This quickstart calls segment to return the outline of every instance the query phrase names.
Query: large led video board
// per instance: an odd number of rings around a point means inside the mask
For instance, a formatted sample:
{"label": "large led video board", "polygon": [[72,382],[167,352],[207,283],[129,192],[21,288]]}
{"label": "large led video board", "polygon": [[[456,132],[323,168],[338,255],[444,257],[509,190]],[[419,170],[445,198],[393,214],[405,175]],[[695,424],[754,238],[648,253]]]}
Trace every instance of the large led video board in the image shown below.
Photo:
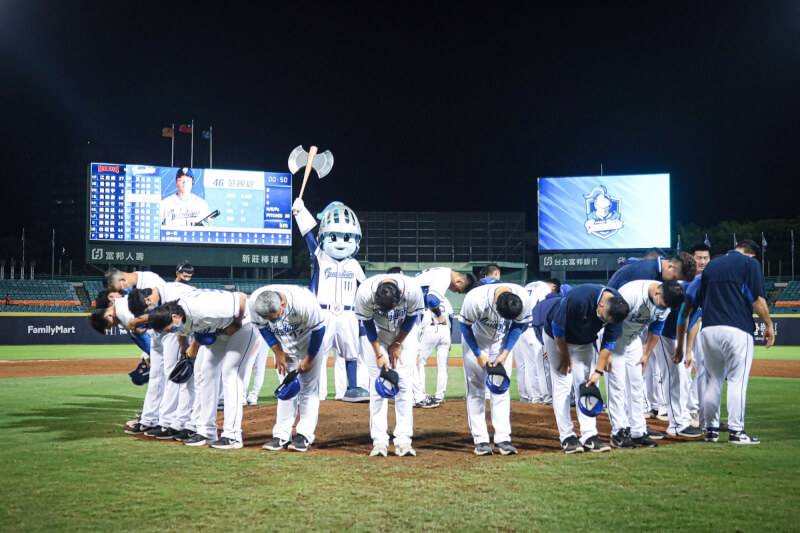
{"label": "large led video board", "polygon": [[291,216],[292,176],[288,173],[215,169],[165,167],[133,164],[91,163],[89,175],[89,243],[152,243],[266,246],[291,247]]}
{"label": "large led video board", "polygon": [[539,234],[539,251],[607,250],[631,250],[655,247],[671,248],[669,174],[646,174],[642,175],[564,177],[538,178]]}

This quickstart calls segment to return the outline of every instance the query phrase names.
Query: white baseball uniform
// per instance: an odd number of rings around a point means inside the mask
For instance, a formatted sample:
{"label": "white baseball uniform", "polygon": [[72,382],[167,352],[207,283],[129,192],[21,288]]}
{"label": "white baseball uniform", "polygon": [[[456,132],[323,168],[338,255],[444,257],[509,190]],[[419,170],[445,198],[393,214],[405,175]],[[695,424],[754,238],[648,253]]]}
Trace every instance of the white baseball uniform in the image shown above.
{"label": "white baseball uniform", "polygon": [[[524,402],[541,403],[547,404],[552,402],[551,395],[552,386],[550,383],[549,370],[544,363],[542,344],[538,341],[533,328],[526,328],[515,347],[517,370],[517,382],[520,400]],[[532,309],[549,294],[552,293],[552,287],[544,281],[535,281],[524,286],[530,296]]]}
{"label": "white baseball uniform", "polygon": [[[531,306],[529,294],[523,287],[515,284],[502,282],[480,286],[470,291],[465,297],[459,316],[460,323],[471,331],[480,354],[473,353],[474,348],[466,338],[462,344],[469,424],[475,445],[489,442],[489,436],[485,413],[486,384],[487,370],[478,364],[476,355],[485,354],[492,364],[506,347],[508,336],[513,324],[523,327],[531,321]],[[497,444],[511,441],[510,406],[510,391],[500,394],[491,394],[491,419],[494,430],[494,442]],[[499,288],[506,288],[522,299],[522,312],[512,320],[505,319],[498,314],[495,301],[495,294]],[[511,358],[507,358],[504,364],[506,371],[510,376]]]}
{"label": "white baseball uniform", "polygon": [[200,345],[194,372],[200,371],[201,379],[195,383],[199,407],[195,421],[196,431],[210,440],[217,440],[216,412],[219,376],[221,372],[224,400],[224,422],[222,436],[242,443],[242,410],[243,379],[248,364],[252,364],[252,359],[258,349],[264,349],[265,344],[254,325],[249,321],[249,314],[246,308],[241,327],[232,336],[221,333],[239,314],[239,294],[225,291],[196,289],[179,299],[178,304],[185,312],[186,318],[179,331],[181,335],[190,336],[196,333],[217,333],[216,341],[210,345]]}
{"label": "white baseball uniform", "polygon": [[[168,226],[193,226],[198,222],[211,213],[208,203],[202,198],[190,192],[188,199],[182,199],[176,194],[171,195],[161,201],[161,207],[160,211],[162,224]],[[204,225],[208,225],[212,222],[210,222]]]}
{"label": "white baseball uniform", "polygon": [[[366,279],[358,289],[355,302],[357,319],[365,322],[374,321],[378,342],[382,351],[387,351],[401,331],[401,327],[407,317],[418,317],[424,309],[423,293],[414,279],[400,274],[381,274]],[[399,377],[399,390],[394,399],[395,405],[396,424],[393,432],[395,445],[411,444],[413,433],[413,368],[418,352],[419,337],[418,320],[416,320],[403,341],[401,356],[395,369]],[[382,444],[389,446],[388,424],[388,400],[378,394],[375,387],[375,382],[380,373],[374,351],[365,357],[370,376],[370,434],[374,445]],[[386,280],[393,280],[401,291],[400,300],[396,307],[386,312],[380,310],[374,302],[375,292],[379,285]]]}
{"label": "white baseball uniform", "polygon": [[[326,330],[320,352],[326,363],[331,349],[344,361],[362,361],[358,365],[358,386],[367,389],[368,376],[359,343],[358,322],[354,312],[354,302],[357,288],[366,278],[362,268],[356,258],[348,258],[340,260],[334,259],[315,244],[313,249],[314,267],[310,289],[315,295],[323,311]],[[335,373],[335,398],[341,400],[348,388],[346,373],[342,372],[342,366],[337,366],[339,371]],[[321,375],[319,391],[322,401],[327,395],[327,372],[323,371]]]}
{"label": "white baseball uniform", "polygon": [[[321,330],[324,326],[324,314],[313,293],[304,287],[289,285],[271,285],[256,289],[248,299],[251,320],[255,326],[264,332],[269,332],[264,338],[274,337],[287,355],[287,366],[290,372],[297,369],[301,361],[308,355],[312,332]],[[320,350],[313,359],[313,363],[311,371],[298,374],[301,388],[297,396],[289,400],[278,400],[276,419],[272,432],[272,436],[280,439],[283,444],[292,440],[292,428],[299,412],[299,420],[297,424],[297,433],[307,438],[309,444],[313,443],[318,419],[320,398],[319,394],[320,374],[324,367],[325,358]],[[254,304],[259,295],[267,291],[277,292],[287,299],[284,314],[276,322],[272,322],[254,312]]]}
{"label": "white baseball uniform", "polygon": [[443,400],[446,392],[448,360],[451,343],[451,335],[452,321],[454,312],[452,306],[448,300],[444,299],[441,306],[442,315],[446,317],[446,323],[440,324],[437,317],[428,308],[423,312],[420,322],[420,331],[419,356],[415,365],[414,396],[415,403],[423,401],[426,395],[426,386],[425,365],[430,354],[435,350],[437,361],[437,382],[435,396],[436,400]]}
{"label": "white baseball uniform", "polygon": [[650,285],[661,283],[653,280],[638,280],[628,282],[619,289],[619,293],[626,301],[631,309],[622,324],[622,333],[611,352],[612,369],[606,372],[606,387],[609,417],[612,425],[612,434],[626,428],[631,428],[631,437],[638,438],[647,435],[647,427],[643,412],[643,373],[639,363],[643,355],[643,348],[641,336],[644,331],[659,335],[665,319],[669,313],[669,309],[657,306],[649,294]]}

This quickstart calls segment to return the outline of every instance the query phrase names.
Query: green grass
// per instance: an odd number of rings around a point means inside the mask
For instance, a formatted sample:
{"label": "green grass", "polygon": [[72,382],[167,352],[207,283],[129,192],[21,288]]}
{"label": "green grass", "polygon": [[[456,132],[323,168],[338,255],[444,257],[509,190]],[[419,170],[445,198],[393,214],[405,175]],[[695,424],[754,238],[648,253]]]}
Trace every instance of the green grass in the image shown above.
{"label": "green grass", "polygon": [[[132,344],[121,344],[119,345],[58,345],[0,346],[0,360],[56,359],[89,359],[138,357],[141,352]],[[754,359],[789,360],[800,360],[800,347],[790,346],[774,346],[768,350],[762,346],[756,345],[754,353]],[[453,344],[450,353],[451,358],[462,358],[462,351],[461,344]]]}
{"label": "green grass", "polygon": [[[147,531],[201,527],[208,530],[431,531],[704,531],[721,527],[733,531],[796,531],[799,517],[797,474],[800,469],[800,426],[786,421],[796,419],[796,408],[785,399],[800,396],[800,380],[753,378],[748,395],[748,431],[762,439],[761,446],[748,447],[694,442],[648,450],[577,455],[545,454],[478,460],[469,455],[453,466],[432,465],[423,454],[408,461],[371,459],[365,456],[329,456],[240,450],[226,452],[169,445],[124,436],[123,420],[140,409],[144,388],[131,386],[125,375],[0,380],[0,463],[4,479],[0,489],[0,530]],[[462,370],[452,367],[450,397],[464,396]],[[261,397],[266,400],[277,381],[271,371]],[[429,384],[436,374],[428,372]]]}

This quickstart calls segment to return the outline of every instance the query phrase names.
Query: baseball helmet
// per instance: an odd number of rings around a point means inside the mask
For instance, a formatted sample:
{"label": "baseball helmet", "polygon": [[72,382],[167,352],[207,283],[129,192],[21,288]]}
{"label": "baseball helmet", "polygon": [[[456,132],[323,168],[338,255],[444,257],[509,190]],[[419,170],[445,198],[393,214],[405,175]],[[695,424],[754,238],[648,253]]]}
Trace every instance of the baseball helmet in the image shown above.
{"label": "baseball helmet", "polygon": [[133,384],[138,385],[143,385],[149,382],[149,372],[150,368],[146,361],[142,359],[135,369],[128,374]]}
{"label": "baseball helmet", "polygon": [[193,375],[194,365],[194,358],[181,357],[176,364],[172,372],[170,373],[169,380],[175,383],[180,384],[186,383]]}
{"label": "baseball helmet", "polygon": [[604,406],[601,393],[599,389],[595,384],[588,387],[584,384],[581,384],[579,388],[579,398],[577,404],[578,407],[583,414],[587,416],[594,417],[598,416],[602,411]]}
{"label": "baseball helmet", "polygon": [[510,387],[510,380],[503,365],[499,364],[495,366],[489,366],[487,363],[486,367],[487,371],[486,384],[487,388],[494,394],[502,394],[508,391]]}
{"label": "baseball helmet", "polygon": [[386,399],[390,399],[395,397],[399,390],[399,374],[394,370],[383,367],[378,378],[376,378],[375,384],[376,392],[382,397]]}
{"label": "baseball helmet", "polygon": [[217,337],[216,333],[212,333],[195,333],[194,338],[198,343],[198,344],[207,346],[212,344],[216,341]]}
{"label": "baseball helmet", "polygon": [[299,373],[298,369],[293,371],[289,372],[283,381],[275,391],[274,394],[278,399],[286,401],[292,399],[300,393],[301,385],[298,377]]}

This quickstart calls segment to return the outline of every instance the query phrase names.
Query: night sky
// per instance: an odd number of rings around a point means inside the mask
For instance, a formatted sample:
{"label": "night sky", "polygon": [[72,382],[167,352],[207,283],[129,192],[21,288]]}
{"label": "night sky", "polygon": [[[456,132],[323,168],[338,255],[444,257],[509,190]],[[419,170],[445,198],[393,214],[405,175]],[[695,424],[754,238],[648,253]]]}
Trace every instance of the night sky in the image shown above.
{"label": "night sky", "polygon": [[[266,2],[244,7],[225,1],[201,8],[199,2],[59,2],[35,0],[0,0],[0,123],[5,170],[2,180],[7,214],[1,237],[19,236],[20,228],[44,216],[24,183],[31,170],[64,163],[88,146],[108,162],[169,165],[170,145],[160,128],[195,120],[196,133],[214,126],[214,167],[285,172],[288,153],[298,144],[332,150],[337,162],[328,178],[310,183],[305,200],[313,211],[338,198],[358,210],[481,211],[526,211],[530,229],[535,229],[536,177],[599,174],[601,163],[605,174],[669,172],[672,176],[672,222],[711,224],[721,220],[751,220],[797,216],[798,170],[800,166],[800,2],[556,2],[545,8],[524,4],[487,3],[478,11],[463,3],[444,7],[413,7],[406,3],[348,3]],[[189,135],[176,134],[176,166],[189,162]],[[195,134],[195,166],[208,166],[208,143]],[[75,186],[84,192],[86,175],[75,175]]]}

